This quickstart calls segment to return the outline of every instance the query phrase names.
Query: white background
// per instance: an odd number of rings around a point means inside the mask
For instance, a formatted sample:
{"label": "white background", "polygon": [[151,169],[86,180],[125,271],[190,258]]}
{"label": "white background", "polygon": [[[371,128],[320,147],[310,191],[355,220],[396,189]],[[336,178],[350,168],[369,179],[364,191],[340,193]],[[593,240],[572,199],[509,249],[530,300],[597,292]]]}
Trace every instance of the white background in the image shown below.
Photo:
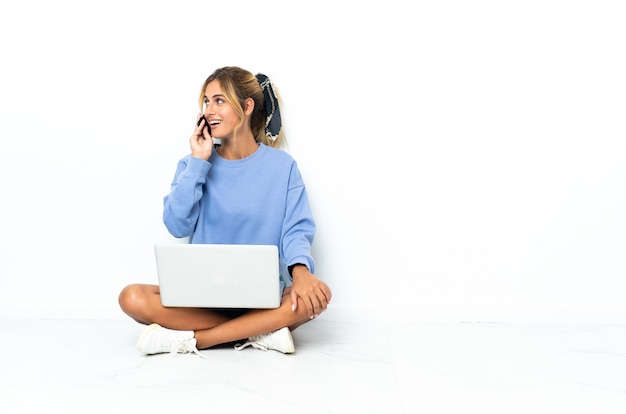
{"label": "white background", "polygon": [[283,95],[283,119],[291,154],[297,159],[308,188],[318,228],[314,249],[318,273],[334,290],[332,310],[360,317],[405,320],[466,320],[477,321],[570,319],[626,320],[626,161],[626,10],[621,1],[344,1],[289,2],[267,1],[85,1],[0,0],[0,299],[0,316],[124,317],[116,306],[119,289],[131,282],[156,283],[153,243],[170,239],[161,221],[163,196],[168,192],[178,159],[186,154],[197,110],[197,95],[204,79],[217,67],[235,65],[271,76]]}

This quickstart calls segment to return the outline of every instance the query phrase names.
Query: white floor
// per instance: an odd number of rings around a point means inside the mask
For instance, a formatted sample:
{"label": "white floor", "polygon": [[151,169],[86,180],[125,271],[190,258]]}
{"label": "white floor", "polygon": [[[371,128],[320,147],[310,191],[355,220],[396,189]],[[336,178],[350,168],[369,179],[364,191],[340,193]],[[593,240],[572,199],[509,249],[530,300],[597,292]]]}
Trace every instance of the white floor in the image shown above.
{"label": "white floor", "polygon": [[145,356],[136,351],[135,341],[143,327],[129,320],[32,320],[0,319],[0,413],[217,413],[234,412],[299,414],[304,413],[592,413],[597,414],[626,413],[626,325],[460,323],[406,324],[331,321],[323,317],[295,331],[296,355],[287,355],[248,348],[240,352],[227,348],[201,351],[206,359],[191,355],[167,355]]}

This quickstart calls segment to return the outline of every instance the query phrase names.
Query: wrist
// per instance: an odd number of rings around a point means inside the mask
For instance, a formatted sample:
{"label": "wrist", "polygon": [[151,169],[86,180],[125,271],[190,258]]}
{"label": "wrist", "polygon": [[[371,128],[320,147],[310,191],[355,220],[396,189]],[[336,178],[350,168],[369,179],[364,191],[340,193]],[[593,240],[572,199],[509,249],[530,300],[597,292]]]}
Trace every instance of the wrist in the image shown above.
{"label": "wrist", "polygon": [[304,270],[308,271],[308,270],[307,266],[301,263],[295,263],[297,264],[290,265],[288,268],[289,275],[293,278],[295,274],[296,274]]}

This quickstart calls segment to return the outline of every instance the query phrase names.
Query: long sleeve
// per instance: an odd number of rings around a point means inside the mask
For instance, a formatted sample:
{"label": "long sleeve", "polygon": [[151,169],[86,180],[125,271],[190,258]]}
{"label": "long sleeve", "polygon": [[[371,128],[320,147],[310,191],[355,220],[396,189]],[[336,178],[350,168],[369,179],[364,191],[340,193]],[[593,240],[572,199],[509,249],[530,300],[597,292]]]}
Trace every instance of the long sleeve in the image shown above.
{"label": "long sleeve", "polygon": [[314,261],[310,253],[316,229],[316,227],[309,204],[306,188],[296,164],[294,163],[291,170],[281,239],[281,255],[284,259],[285,265],[288,266],[297,263],[305,264],[313,274],[315,272],[314,265]]}
{"label": "long sleeve", "polygon": [[203,195],[203,187],[206,182],[206,178],[211,166],[209,162],[189,156],[188,156],[179,161],[174,179],[171,185],[170,193],[164,197],[164,203],[163,220],[169,232],[175,237],[188,237],[194,232],[200,211],[200,205]]}

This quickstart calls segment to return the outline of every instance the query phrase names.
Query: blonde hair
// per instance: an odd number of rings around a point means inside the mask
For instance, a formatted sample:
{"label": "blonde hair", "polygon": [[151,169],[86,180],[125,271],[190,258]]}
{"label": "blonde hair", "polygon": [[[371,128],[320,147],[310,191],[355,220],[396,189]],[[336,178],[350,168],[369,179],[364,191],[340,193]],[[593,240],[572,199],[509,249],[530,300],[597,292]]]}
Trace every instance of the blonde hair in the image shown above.
{"label": "blonde hair", "polygon": [[[256,141],[271,147],[280,147],[285,144],[284,128],[281,128],[277,139],[273,141],[268,138],[265,132],[266,118],[264,94],[255,75],[248,71],[239,67],[233,66],[227,66],[215,70],[203,83],[199,98],[199,106],[201,111],[203,110],[204,100],[204,96],[207,85],[214,80],[218,81],[224,93],[225,98],[239,116],[240,120],[235,129],[241,128],[244,118],[244,109],[245,101],[249,98],[253,99],[254,103],[254,108],[250,118],[250,127]],[[281,100],[275,86],[273,87],[280,106]]]}

